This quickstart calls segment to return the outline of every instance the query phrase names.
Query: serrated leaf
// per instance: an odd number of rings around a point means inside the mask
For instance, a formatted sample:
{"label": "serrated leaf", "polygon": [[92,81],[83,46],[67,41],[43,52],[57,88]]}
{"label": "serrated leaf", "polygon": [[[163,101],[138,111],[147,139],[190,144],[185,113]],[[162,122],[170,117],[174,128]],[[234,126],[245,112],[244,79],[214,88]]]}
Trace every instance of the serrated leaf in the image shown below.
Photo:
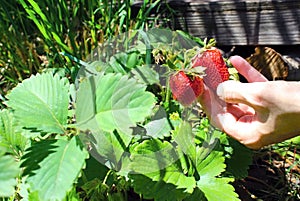
{"label": "serrated leaf", "polygon": [[195,136],[192,131],[192,128],[189,122],[183,121],[182,121],[177,129],[175,130],[174,135],[175,142],[179,145],[181,150],[192,159],[192,161],[196,162],[196,151],[195,140]]}
{"label": "serrated leaf", "polygon": [[175,165],[175,163],[178,159],[178,156],[172,144],[166,141],[162,142],[160,140],[154,139],[150,139],[144,141],[135,147],[134,146],[134,150],[131,151],[131,158],[130,169],[135,172],[145,174],[159,171],[171,165]]}
{"label": "serrated leaf", "polygon": [[162,180],[167,183],[173,184],[175,185],[177,189],[184,189],[184,192],[188,193],[192,193],[194,189],[196,186],[196,181],[194,177],[189,177],[185,175],[181,172],[178,171],[180,170],[170,170],[167,168],[166,167],[166,171],[161,171],[154,174],[150,174],[152,175],[151,178],[154,181],[158,181]]}
{"label": "serrated leaf", "polygon": [[61,200],[65,197],[67,192],[71,189],[85,163],[88,153],[81,145],[77,137],[73,137],[70,141],[64,139],[52,140],[46,140],[38,142],[32,145],[28,152],[24,156],[22,165],[25,169],[23,174],[28,175],[26,182],[30,184],[30,188],[31,192],[37,192],[40,200]]}
{"label": "serrated leaf", "polygon": [[142,65],[144,66],[139,66],[135,68],[134,67],[131,71],[134,75],[135,78],[143,83],[148,84],[146,85],[151,85],[157,83],[159,83],[159,77],[158,73],[151,68],[150,67],[149,65]]}
{"label": "serrated leaf", "polygon": [[[91,127],[97,130],[99,128],[107,132],[113,132],[114,130],[118,130],[126,134],[132,134],[132,128],[135,127],[137,122],[145,121],[143,120],[151,114],[155,101],[154,94],[145,91],[146,87],[133,79],[129,79],[127,75],[115,74],[110,73],[106,75],[101,74],[101,75],[91,77],[83,81],[79,86],[79,90],[77,96],[76,107],[76,115],[80,129],[88,129]],[[81,90],[81,86],[84,90]]]}
{"label": "serrated leaf", "polygon": [[178,190],[175,185],[166,183],[165,182],[161,180],[157,182],[153,181],[149,178],[145,176],[141,175],[132,175],[133,183],[135,192],[143,194],[144,199],[153,199],[157,201],[168,201],[181,200],[187,196],[188,195],[182,191],[184,190]]}
{"label": "serrated leaf", "polygon": [[89,76],[91,77],[86,78],[79,84],[79,88],[77,92],[76,101],[75,115],[76,117],[77,127],[83,131],[90,130],[95,130],[99,129],[98,126],[97,122],[95,118],[95,114],[96,114],[95,110],[96,105],[95,101],[96,94],[95,96],[96,84],[97,81],[94,76]]}
{"label": "serrated leaf", "polygon": [[19,173],[19,165],[12,156],[6,155],[0,155],[0,197],[8,197],[13,195],[15,191],[15,187],[17,184],[17,177]]}
{"label": "serrated leaf", "polygon": [[18,187],[18,193],[22,198],[25,201],[25,200],[29,200],[29,191],[30,185],[26,183],[25,184],[26,177],[22,177],[18,184],[17,189]]}
{"label": "serrated leaf", "polygon": [[149,122],[143,127],[146,129],[146,133],[147,135],[152,137],[153,138],[158,138],[162,139],[165,137],[166,137],[170,136],[171,128],[169,121],[168,122],[166,111],[165,112],[164,108],[160,107],[153,117],[152,117],[150,122]]}
{"label": "serrated leaf", "polygon": [[209,177],[207,174],[206,176],[202,176],[198,182],[197,181],[197,186],[205,195],[208,201],[220,201],[218,200],[227,201],[239,201],[238,194],[236,193],[234,187],[228,182],[231,182],[235,179],[229,178],[219,178]]}
{"label": "serrated leaf", "polygon": [[134,80],[122,75],[118,74],[109,74],[102,77],[99,82],[96,91],[96,118],[101,129],[111,132],[116,129],[118,129],[126,133],[131,133],[131,128],[136,126],[136,123],[144,120],[148,116],[150,115],[155,102],[154,95],[150,93],[145,91],[145,86],[139,84]]}
{"label": "serrated leaf", "polygon": [[44,74],[39,74],[35,76],[31,76],[30,78],[25,80],[12,90],[10,94],[6,97],[10,100],[8,100],[7,105],[13,109],[16,119],[25,127],[31,128],[35,128],[42,131],[50,133],[64,133],[64,127],[67,123],[68,109],[69,99],[68,95],[68,91],[69,87],[65,79],[60,79],[58,75],[54,76],[48,72]]}
{"label": "serrated leaf", "polygon": [[197,165],[197,170],[200,177],[203,176],[214,177],[219,175],[223,172],[225,171],[226,166],[224,162],[225,162],[225,159],[222,152],[218,151],[212,151],[206,158]]}
{"label": "serrated leaf", "polygon": [[205,127],[202,127],[200,131],[197,133],[197,137],[198,141],[201,139],[202,139],[201,146],[197,146],[197,150],[196,148],[197,154],[196,165],[202,162],[210,153],[212,151],[217,148],[220,144],[220,138],[222,134],[223,133],[219,130],[213,127],[212,125],[208,124],[207,127],[203,125]]}
{"label": "serrated leaf", "polygon": [[11,112],[7,110],[3,110],[1,111],[0,112],[0,147],[5,148],[5,150],[10,152],[11,153],[17,153],[24,150],[27,143],[28,143],[28,139],[24,136],[22,135],[22,131],[20,127],[17,124]]}
{"label": "serrated leaf", "polygon": [[[200,174],[200,179],[197,183],[197,187],[204,193],[208,201],[217,201],[221,199],[225,201],[232,201],[239,200],[237,195],[234,191],[234,187],[228,182],[232,182],[234,179],[225,177],[221,178],[216,177],[225,171],[226,165],[224,164],[225,160],[222,152],[218,151],[212,151],[208,156],[197,165],[197,169],[199,176]],[[226,192],[226,195],[223,193]]]}
{"label": "serrated leaf", "polygon": [[100,162],[105,165],[109,168],[118,171],[122,168],[122,156],[125,156],[127,152],[127,148],[132,138],[132,136],[123,134],[116,131],[111,133],[100,130],[94,131],[96,130],[92,130],[90,135],[88,136],[91,147],[90,153]]}

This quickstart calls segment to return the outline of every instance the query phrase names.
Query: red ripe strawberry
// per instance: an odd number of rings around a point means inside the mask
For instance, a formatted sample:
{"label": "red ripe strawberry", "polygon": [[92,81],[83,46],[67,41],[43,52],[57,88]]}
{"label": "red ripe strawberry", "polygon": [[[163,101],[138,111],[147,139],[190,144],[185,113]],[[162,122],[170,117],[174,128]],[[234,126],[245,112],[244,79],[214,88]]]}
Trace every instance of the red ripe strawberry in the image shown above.
{"label": "red ripe strawberry", "polygon": [[203,78],[205,84],[211,89],[215,91],[217,87],[220,83],[225,81],[229,79],[229,74],[228,69],[222,57],[222,56],[221,52],[216,48],[212,47],[208,49],[206,49],[195,56],[192,60],[192,67],[196,67],[201,66],[206,68],[205,70],[205,74],[206,74]]}
{"label": "red ripe strawberry", "polygon": [[198,75],[186,74],[183,70],[179,70],[181,71],[178,71],[170,77],[170,88],[172,92],[173,96],[173,98],[181,103],[182,105],[187,106],[191,105],[203,92],[203,82],[202,78]]}

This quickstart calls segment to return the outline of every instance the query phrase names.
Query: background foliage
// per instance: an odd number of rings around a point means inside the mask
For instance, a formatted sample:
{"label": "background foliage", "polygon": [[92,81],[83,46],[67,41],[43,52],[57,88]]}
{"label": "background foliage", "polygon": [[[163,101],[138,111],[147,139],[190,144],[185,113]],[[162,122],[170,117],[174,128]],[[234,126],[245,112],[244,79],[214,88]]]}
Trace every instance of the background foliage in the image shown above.
{"label": "background foliage", "polygon": [[0,2],[0,59],[1,73],[0,82],[2,94],[17,83],[30,75],[41,71],[46,68],[62,68],[67,74],[73,78],[76,76],[77,68],[70,60],[61,54],[62,52],[82,60],[86,59],[93,49],[107,39],[132,29],[146,28],[152,27],[156,24],[158,19],[162,22],[170,19],[159,15],[154,17],[150,14],[159,10],[165,13],[166,10],[171,11],[170,7],[163,6],[163,1],[158,0],[154,1],[150,0],[142,1],[140,6],[133,9],[132,4],[135,1],[107,0],[92,0],[88,1],[84,0],[53,0],[49,1],[33,0],[12,0]]}

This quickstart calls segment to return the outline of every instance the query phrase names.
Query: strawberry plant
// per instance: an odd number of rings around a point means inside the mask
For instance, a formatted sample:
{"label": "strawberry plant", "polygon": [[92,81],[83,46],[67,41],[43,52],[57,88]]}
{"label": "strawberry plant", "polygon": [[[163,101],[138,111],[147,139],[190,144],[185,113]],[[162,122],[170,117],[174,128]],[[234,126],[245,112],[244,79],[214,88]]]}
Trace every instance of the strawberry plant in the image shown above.
{"label": "strawberry plant", "polygon": [[[81,61],[82,66],[74,84],[62,75],[49,72],[34,75],[20,83],[6,95],[5,103],[7,107],[0,112],[0,190],[0,196],[15,200],[169,200],[226,200],[230,201],[239,200],[232,184],[234,179],[246,176],[248,165],[251,161],[251,152],[243,146],[210,125],[199,104],[194,99],[187,104],[181,104],[177,95],[172,93],[170,79],[180,69],[191,67],[193,59],[203,45],[203,41],[180,32],[160,29],[153,29],[146,32],[141,30],[126,33],[107,42],[93,52],[88,62]],[[193,72],[198,76],[199,72],[197,67]]]}

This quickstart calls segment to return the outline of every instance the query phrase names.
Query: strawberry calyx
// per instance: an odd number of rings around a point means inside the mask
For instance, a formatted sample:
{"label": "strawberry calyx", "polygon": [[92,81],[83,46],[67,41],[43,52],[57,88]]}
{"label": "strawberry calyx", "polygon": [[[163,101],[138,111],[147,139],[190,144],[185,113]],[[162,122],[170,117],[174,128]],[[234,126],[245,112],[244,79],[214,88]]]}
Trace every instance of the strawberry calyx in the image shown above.
{"label": "strawberry calyx", "polygon": [[216,45],[216,40],[214,38],[210,39],[209,38],[208,42],[206,37],[204,40],[204,47],[201,49],[204,49],[204,52],[206,48],[207,49],[214,48]]}
{"label": "strawberry calyx", "polygon": [[206,75],[205,73],[205,69],[207,68],[200,66],[196,66],[198,67],[193,67],[195,68],[191,67],[182,69],[178,71],[177,72],[177,73],[181,71],[185,73],[185,74],[191,78],[196,76],[202,78]]}

